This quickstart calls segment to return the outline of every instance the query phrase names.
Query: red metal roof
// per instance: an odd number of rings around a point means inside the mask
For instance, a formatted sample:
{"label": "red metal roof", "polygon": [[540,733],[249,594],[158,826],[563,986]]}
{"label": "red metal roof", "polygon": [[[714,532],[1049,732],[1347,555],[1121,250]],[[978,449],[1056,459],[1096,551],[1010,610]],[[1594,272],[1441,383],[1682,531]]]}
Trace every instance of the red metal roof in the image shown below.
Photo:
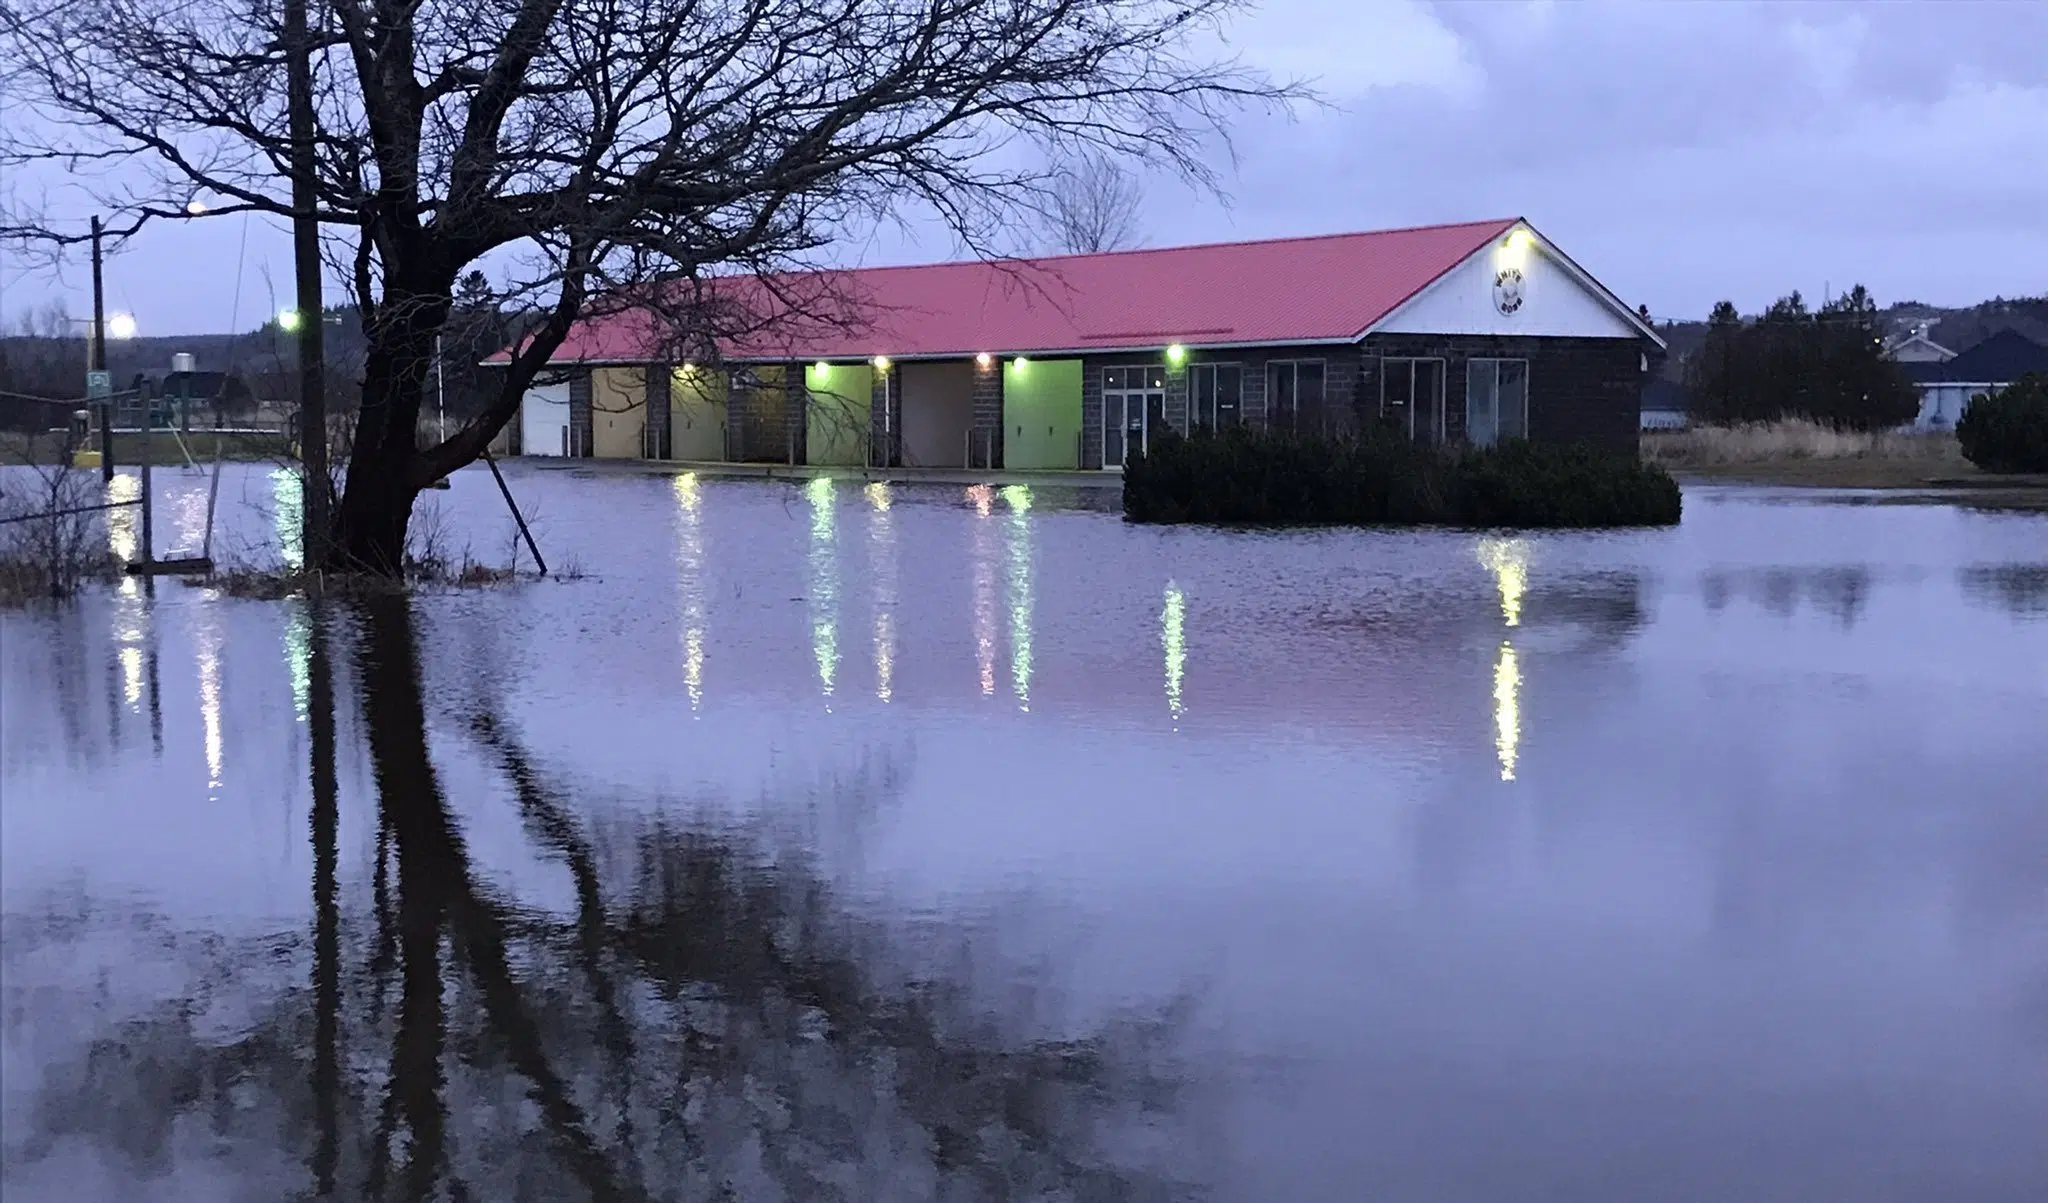
{"label": "red metal roof", "polygon": [[[1176,342],[1190,346],[1353,340],[1424,287],[1514,226],[1517,218],[1374,232],[1027,259],[853,269],[782,278],[815,282],[847,319],[769,326],[773,333],[729,339],[721,351],[734,360],[956,357],[987,351],[998,355],[1152,348]],[[641,362],[664,357],[648,316],[635,313],[589,319],[573,328],[554,361]],[[766,298],[772,289],[752,276],[718,282],[728,296]],[[777,304],[756,302],[756,312]]]}

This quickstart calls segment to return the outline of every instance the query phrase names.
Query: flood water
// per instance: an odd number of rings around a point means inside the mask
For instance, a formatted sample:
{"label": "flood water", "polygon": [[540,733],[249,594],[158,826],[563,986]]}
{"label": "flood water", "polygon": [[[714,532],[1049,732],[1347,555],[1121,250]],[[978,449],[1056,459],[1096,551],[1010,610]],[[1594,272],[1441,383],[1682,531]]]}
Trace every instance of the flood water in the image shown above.
{"label": "flood water", "polygon": [[[549,559],[581,578],[357,603],[237,600],[171,581],[0,616],[0,907],[5,909],[0,1099],[6,1199],[1050,1199],[1738,1201],[2048,1200],[2048,518],[1737,491],[1691,492],[1680,529],[1615,535],[1155,530],[1122,525],[1109,493],[701,479],[520,467],[508,473]],[[443,547],[502,562],[511,530],[489,474],[469,470],[434,500]],[[264,469],[228,470],[215,555],[257,556],[294,505]],[[198,541],[204,486],[161,471],[160,552]]]}

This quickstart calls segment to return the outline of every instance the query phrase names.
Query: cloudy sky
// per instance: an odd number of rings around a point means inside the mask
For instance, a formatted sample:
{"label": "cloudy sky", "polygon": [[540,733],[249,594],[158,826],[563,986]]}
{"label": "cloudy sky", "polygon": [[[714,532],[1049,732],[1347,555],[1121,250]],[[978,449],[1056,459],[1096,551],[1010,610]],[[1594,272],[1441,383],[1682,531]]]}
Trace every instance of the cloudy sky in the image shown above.
{"label": "cloudy sky", "polygon": [[[2035,0],[1896,0],[1886,3],[1736,3],[1723,0],[1543,0],[1429,4],[1405,0],[1269,0],[1234,27],[1232,50],[1277,75],[1315,79],[1328,107],[1239,123],[1227,205],[1164,180],[1150,183],[1142,234],[1152,246],[1524,215],[1631,303],[1647,303],[1658,316],[1701,316],[1723,296],[1750,312],[1795,287],[1812,297],[1862,281],[1884,302],[1909,298],[1947,305],[2048,290],[2048,4]],[[154,231],[108,267],[108,296],[152,334],[248,328],[290,291],[288,244],[278,229],[233,220]],[[0,260],[0,311],[10,317],[55,295],[84,313],[82,269],[55,279]],[[850,252],[869,262],[946,258],[953,248],[936,240],[872,243]]]}

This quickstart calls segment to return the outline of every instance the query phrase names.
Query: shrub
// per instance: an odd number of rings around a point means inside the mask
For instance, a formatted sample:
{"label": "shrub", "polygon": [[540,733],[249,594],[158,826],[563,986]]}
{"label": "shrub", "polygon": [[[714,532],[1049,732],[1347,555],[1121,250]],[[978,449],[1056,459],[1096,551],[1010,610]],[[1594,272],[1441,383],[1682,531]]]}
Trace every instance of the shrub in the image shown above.
{"label": "shrub", "polygon": [[1964,456],[1981,469],[1997,472],[2048,473],[2048,376],[2032,372],[2000,391],[1974,397],[1955,428]]}
{"label": "shrub", "polygon": [[1375,432],[1359,438],[1292,437],[1237,428],[1223,433],[1155,438],[1149,455],[1134,457],[1124,472],[1124,512],[1133,522],[1277,525],[1450,525],[1474,527],[1599,527],[1672,524],[1680,519],[1679,487],[1662,468],[1591,447],[1509,442],[1493,448],[1440,451],[1418,446],[1394,433]]}

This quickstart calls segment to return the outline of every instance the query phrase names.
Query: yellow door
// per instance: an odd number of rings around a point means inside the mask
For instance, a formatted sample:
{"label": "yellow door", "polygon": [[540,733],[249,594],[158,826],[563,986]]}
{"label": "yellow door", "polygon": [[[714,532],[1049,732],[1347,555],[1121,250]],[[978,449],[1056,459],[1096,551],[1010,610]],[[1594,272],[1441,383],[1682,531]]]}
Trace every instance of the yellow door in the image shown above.
{"label": "yellow door", "polygon": [[591,389],[593,453],[596,458],[636,459],[645,457],[646,397],[646,371],[636,368],[602,368],[593,371]]}

